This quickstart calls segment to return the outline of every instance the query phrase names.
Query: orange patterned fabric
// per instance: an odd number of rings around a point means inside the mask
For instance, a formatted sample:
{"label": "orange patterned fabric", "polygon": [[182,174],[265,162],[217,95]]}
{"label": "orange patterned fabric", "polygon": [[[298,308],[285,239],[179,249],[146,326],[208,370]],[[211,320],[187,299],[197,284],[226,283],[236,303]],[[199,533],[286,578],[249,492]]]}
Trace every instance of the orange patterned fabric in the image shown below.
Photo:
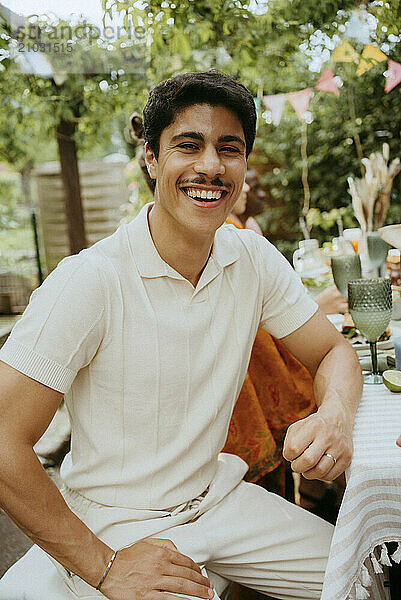
{"label": "orange patterned fabric", "polygon": [[239,455],[250,467],[245,479],[254,482],[277,467],[282,461],[282,448],[286,430],[290,424],[307,416],[315,410],[311,376],[304,366],[293,357],[281,341],[274,338],[263,329],[259,329],[256,336],[246,377],[233,413],[225,446],[223,451]]}
{"label": "orange patterned fabric", "polygon": [[[223,452],[238,454],[250,467],[245,479],[254,482],[273,470],[282,462],[282,448],[286,430],[290,424],[309,415],[316,409],[312,386],[312,377],[303,365],[293,357],[281,341],[274,338],[263,329],[259,329],[256,336],[246,377],[233,413],[225,446]],[[228,222],[238,227],[239,226],[228,218]]]}

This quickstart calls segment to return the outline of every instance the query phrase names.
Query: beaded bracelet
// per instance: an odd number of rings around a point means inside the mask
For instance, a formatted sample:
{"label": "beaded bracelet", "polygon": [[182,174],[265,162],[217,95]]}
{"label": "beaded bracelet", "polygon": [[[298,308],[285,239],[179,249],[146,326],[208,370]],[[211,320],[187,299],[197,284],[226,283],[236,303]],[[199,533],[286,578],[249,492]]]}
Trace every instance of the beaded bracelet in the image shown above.
{"label": "beaded bracelet", "polygon": [[107,575],[108,574],[115,559],[118,551],[116,549],[113,554],[109,562],[106,567],[104,572],[96,588],[95,589],[99,591]]}

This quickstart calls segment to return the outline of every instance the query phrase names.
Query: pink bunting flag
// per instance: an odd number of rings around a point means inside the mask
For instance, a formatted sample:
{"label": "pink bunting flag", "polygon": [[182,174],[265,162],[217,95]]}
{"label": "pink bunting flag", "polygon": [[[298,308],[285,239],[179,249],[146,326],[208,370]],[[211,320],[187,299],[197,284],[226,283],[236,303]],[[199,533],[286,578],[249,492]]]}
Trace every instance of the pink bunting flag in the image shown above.
{"label": "pink bunting flag", "polygon": [[388,93],[401,82],[401,64],[392,60],[388,60],[388,75],[386,79],[385,86],[385,92]]}
{"label": "pink bunting flag", "polygon": [[272,117],[272,123],[276,126],[278,126],[280,122],[286,98],[285,94],[275,94],[277,95],[263,96],[263,101],[267,109],[271,111]]}
{"label": "pink bunting flag", "polygon": [[286,97],[293,107],[298,116],[299,120],[304,121],[304,116],[308,109],[311,91],[309,88],[291,93],[287,93]]}
{"label": "pink bunting flag", "polygon": [[319,79],[315,87],[315,89],[319,90],[333,93],[337,96],[339,96],[339,90],[334,78],[334,74],[330,68],[326,68]]}

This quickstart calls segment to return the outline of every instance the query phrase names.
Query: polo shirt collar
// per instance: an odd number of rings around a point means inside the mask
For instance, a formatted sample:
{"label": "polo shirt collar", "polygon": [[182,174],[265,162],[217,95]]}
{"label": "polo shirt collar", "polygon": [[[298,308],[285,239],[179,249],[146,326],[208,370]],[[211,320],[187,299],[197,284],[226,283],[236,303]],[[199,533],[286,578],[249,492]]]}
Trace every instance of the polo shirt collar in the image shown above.
{"label": "polo shirt collar", "polygon": [[[155,203],[148,203],[141,210],[137,216],[126,226],[133,257],[136,263],[140,275],[145,278],[152,278],[168,276],[177,279],[186,279],[163,260],[160,256],[156,248],[152,239],[149,227],[147,215],[150,208]],[[201,279],[205,285],[219,272],[225,267],[236,261],[239,257],[239,250],[233,246],[231,236],[224,235],[224,230],[220,228],[216,231],[211,256],[202,274]]]}

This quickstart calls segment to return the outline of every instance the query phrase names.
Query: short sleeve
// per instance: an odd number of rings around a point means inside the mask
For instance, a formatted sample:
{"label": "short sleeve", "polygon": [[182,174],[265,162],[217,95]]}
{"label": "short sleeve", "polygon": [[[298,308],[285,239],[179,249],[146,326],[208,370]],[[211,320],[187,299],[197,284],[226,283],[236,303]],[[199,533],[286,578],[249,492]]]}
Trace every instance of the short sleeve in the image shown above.
{"label": "short sleeve", "polygon": [[274,246],[260,235],[257,241],[260,264],[260,277],[262,284],[263,302],[260,326],[277,338],[281,338],[293,332],[309,320],[317,310],[317,305],[307,292],[300,279],[288,262]]}
{"label": "short sleeve", "polygon": [[104,295],[95,265],[80,255],[76,255],[63,260],[39,288],[34,291],[24,313],[13,329],[5,344],[0,350],[0,359],[17,370],[51,388],[64,393],[68,391],[78,371],[90,362],[98,349],[103,337]]}

